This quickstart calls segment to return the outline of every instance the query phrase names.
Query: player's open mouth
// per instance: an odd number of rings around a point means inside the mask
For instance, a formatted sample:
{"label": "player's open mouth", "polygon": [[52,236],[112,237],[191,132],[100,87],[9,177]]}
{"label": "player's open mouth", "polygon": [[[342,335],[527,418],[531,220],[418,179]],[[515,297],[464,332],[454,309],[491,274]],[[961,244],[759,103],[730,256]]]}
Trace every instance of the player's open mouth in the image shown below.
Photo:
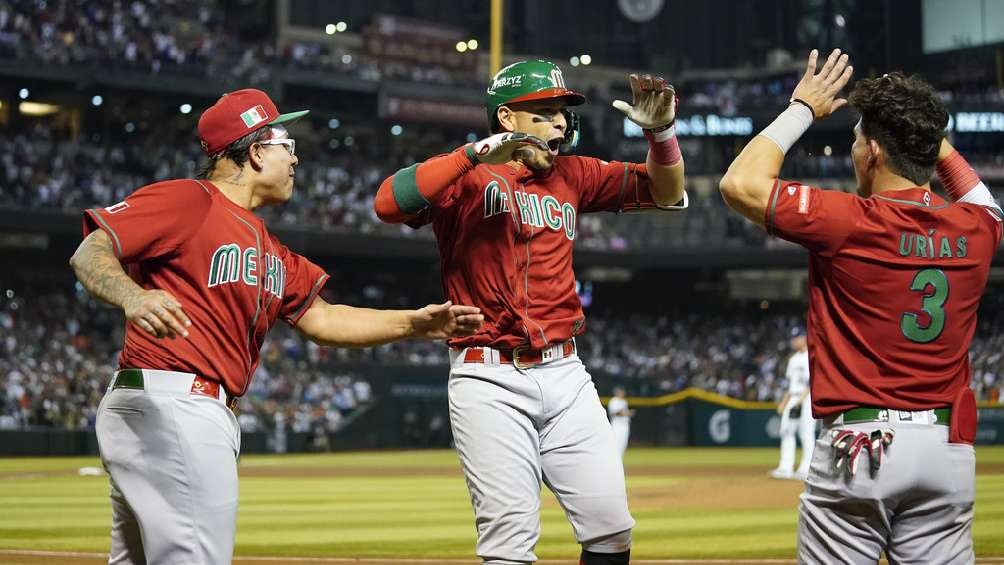
{"label": "player's open mouth", "polygon": [[547,143],[549,150],[552,155],[557,155],[559,151],[561,143],[563,138],[560,137],[549,140]]}

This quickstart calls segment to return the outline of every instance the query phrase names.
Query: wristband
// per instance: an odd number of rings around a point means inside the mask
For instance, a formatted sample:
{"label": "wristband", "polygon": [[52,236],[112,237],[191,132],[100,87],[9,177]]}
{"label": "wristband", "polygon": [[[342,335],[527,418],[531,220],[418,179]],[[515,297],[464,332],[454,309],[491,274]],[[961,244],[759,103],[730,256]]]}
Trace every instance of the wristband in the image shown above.
{"label": "wristband", "polygon": [[473,144],[467,144],[463,149],[463,153],[467,158],[472,166],[476,166],[480,163],[475,152]]}
{"label": "wristband", "polygon": [[642,130],[649,143],[649,155],[655,163],[668,166],[674,165],[682,160],[682,156],[676,135],[675,124],[672,122],[666,126],[650,130]]}
{"label": "wristband", "polygon": [[813,111],[803,102],[801,103],[794,103],[785,110],[769,125],[759,134],[774,142],[781,150],[785,154],[798,139],[807,131],[814,121]]}
{"label": "wristband", "polygon": [[810,104],[805,101],[801,99],[795,98],[790,99],[790,103],[796,104],[800,104],[804,106],[809,110],[815,120],[816,116],[814,110]]}

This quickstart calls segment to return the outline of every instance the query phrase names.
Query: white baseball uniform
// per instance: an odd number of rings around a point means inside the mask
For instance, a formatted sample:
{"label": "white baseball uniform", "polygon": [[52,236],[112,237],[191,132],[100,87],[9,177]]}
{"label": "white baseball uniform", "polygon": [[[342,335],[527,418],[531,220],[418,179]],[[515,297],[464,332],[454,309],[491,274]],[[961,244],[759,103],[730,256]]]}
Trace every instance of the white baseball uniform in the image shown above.
{"label": "white baseball uniform", "polygon": [[615,396],[609,400],[608,406],[608,410],[611,426],[613,430],[618,454],[622,459],[628,445],[630,433],[630,416],[628,403],[626,399]]}
{"label": "white baseball uniform", "polygon": [[[807,351],[795,352],[790,358],[786,370],[789,400],[782,413],[780,429],[781,443],[781,456],[778,470],[783,474],[791,474],[794,469],[796,445],[796,433],[802,446],[803,452],[798,471],[799,476],[804,476],[809,468],[815,441],[815,421],[812,417],[810,395],[806,394],[800,403],[798,398],[809,389],[809,360]],[[798,415],[793,418],[793,412]]]}

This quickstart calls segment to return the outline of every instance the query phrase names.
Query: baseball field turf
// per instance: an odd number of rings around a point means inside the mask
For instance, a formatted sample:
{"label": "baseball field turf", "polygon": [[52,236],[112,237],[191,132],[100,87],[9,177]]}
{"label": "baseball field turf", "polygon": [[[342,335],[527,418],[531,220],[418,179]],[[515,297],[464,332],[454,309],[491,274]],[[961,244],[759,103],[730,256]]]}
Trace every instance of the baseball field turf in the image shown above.
{"label": "baseball field turf", "polygon": [[[475,533],[464,481],[452,451],[391,451],[322,455],[248,456],[241,460],[240,505],[236,545],[237,563],[472,563]],[[796,505],[801,483],[768,479],[767,473],[776,463],[777,449],[667,448],[663,449],[629,449],[626,461],[631,509],[637,521],[633,557],[637,560],[718,560],[722,562],[790,562],[795,547]],[[78,475],[79,468],[100,465],[96,458],[0,458],[0,563],[102,563],[110,526],[107,477]],[[980,447],[977,451],[977,496],[974,532],[976,551],[982,562],[1004,563],[1004,530],[1004,447]],[[543,531],[537,555],[554,563],[577,557],[578,548],[557,504],[549,494],[544,496]],[[936,461],[917,461],[921,464],[936,465]]]}

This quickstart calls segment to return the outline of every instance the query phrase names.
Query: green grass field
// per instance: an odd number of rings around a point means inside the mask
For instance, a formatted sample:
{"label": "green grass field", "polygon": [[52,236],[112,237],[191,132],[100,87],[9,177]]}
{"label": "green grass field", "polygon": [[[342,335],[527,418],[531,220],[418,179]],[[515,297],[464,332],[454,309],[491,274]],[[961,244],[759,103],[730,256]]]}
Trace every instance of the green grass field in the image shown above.
{"label": "green grass field", "polygon": [[[241,460],[241,500],[235,553],[239,556],[293,556],[421,558],[473,558],[474,537],[472,512],[455,456],[451,451],[411,451],[316,455],[248,456]],[[632,511],[637,521],[633,557],[640,559],[701,558],[792,558],[795,547],[796,507],[801,483],[767,479],[767,471],[776,464],[777,449],[629,449],[626,462]],[[107,550],[110,515],[107,478],[77,476],[79,467],[100,465],[96,458],[0,459],[0,547],[4,550],[40,550],[97,553]],[[982,447],[977,450],[978,470],[974,537],[978,556],[1004,556],[1004,447]],[[562,513],[551,494],[544,493],[543,530],[537,553],[543,559],[576,558],[579,551]],[[0,563],[17,562],[0,551]]]}

